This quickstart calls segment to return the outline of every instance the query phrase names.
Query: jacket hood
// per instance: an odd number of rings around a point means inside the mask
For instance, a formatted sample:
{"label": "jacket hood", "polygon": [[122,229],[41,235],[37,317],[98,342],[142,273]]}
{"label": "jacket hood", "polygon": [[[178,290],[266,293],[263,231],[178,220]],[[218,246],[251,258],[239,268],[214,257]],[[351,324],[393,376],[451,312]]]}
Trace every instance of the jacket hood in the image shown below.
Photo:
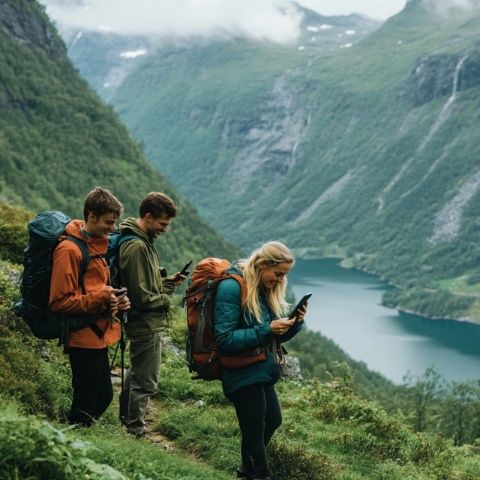
{"label": "jacket hood", "polygon": [[65,229],[65,233],[70,236],[72,236],[84,240],[84,238],[82,234],[82,230],[85,224],[86,223],[82,220],[73,220],[69,223],[68,223]]}
{"label": "jacket hood", "polygon": [[239,275],[243,276],[243,269],[240,268],[239,263],[243,262],[245,260],[236,260],[232,262],[230,268],[228,269],[228,273],[236,274]]}
{"label": "jacket hood", "polygon": [[71,236],[83,240],[85,243],[96,246],[96,248],[106,249],[108,242],[108,238],[94,237],[81,234],[84,227],[86,223],[82,220],[76,219],[67,224],[65,231],[65,235]]}
{"label": "jacket hood", "polygon": [[143,229],[141,229],[137,222],[137,218],[130,217],[123,221],[120,225],[120,230],[122,234],[126,234],[131,233],[151,243],[154,241]]}

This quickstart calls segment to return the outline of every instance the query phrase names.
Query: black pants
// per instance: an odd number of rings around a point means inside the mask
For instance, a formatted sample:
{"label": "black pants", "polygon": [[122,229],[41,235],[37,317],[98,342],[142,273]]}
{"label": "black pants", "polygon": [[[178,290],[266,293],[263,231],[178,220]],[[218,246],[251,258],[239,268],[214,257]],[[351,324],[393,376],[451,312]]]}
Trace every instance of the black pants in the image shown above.
{"label": "black pants", "polygon": [[108,348],[98,349],[70,348],[69,354],[72,376],[73,397],[69,419],[70,424],[77,424],[89,426],[105,412],[112,400],[113,396],[113,392],[110,375],[110,368],[108,354]]}
{"label": "black pants", "polygon": [[233,402],[236,412],[242,436],[241,449],[243,467],[247,475],[263,478],[269,475],[266,456],[266,448],[274,432],[282,424],[282,419],[280,407],[274,387],[270,385],[258,384],[242,388],[229,395],[229,399]]}

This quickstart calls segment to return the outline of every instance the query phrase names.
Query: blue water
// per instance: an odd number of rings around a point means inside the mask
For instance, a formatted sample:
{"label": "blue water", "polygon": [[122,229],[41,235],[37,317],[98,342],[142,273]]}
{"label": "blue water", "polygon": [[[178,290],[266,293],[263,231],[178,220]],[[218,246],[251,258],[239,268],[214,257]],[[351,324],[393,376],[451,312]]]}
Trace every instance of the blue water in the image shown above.
{"label": "blue water", "polygon": [[306,321],[311,330],[318,331],[335,342],[354,359],[365,362],[370,369],[380,372],[395,383],[401,383],[404,375],[408,372],[419,376],[432,366],[447,380],[462,380],[480,377],[480,325],[454,321],[434,320],[400,312],[381,305],[382,294],[388,287],[376,277],[359,271],[341,268],[336,259],[298,260],[289,277],[289,282],[297,298],[308,292],[313,292]]}

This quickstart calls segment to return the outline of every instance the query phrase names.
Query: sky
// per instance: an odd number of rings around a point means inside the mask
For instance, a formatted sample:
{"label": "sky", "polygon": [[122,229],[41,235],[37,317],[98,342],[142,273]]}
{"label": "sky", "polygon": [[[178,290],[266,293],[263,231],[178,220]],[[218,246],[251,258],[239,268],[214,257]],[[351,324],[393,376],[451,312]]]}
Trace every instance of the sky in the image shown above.
{"label": "sky", "polygon": [[[207,37],[221,32],[225,35],[244,36],[258,40],[266,40],[282,43],[293,42],[300,34],[301,15],[293,8],[288,0],[41,0],[47,7],[47,12],[53,20],[64,26],[88,30],[100,30],[126,34],[143,34],[182,38],[193,36]],[[297,0],[297,2],[324,15],[349,14],[353,12],[360,13],[380,20],[384,20],[402,10],[407,0],[328,0]]]}
{"label": "sky", "polygon": [[299,3],[324,15],[332,15],[356,13],[360,13],[378,20],[384,20],[397,13],[403,9],[407,0],[337,0],[333,1],[329,0],[301,0]]}

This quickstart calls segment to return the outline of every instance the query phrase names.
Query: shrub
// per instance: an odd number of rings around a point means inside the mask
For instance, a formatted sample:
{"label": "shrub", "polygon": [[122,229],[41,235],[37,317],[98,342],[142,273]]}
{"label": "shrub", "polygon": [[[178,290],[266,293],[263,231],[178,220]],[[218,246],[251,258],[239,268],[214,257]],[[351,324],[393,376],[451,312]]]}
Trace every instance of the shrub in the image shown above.
{"label": "shrub", "polygon": [[305,449],[300,445],[274,439],[271,443],[268,448],[269,465],[274,474],[280,478],[292,480],[302,480],[307,478],[310,480],[328,480],[335,478],[335,474],[342,468],[330,459],[327,455],[319,452],[313,453]]}
{"label": "shrub", "polygon": [[15,263],[21,263],[23,259],[23,251],[28,241],[28,236],[26,226],[26,222],[33,216],[30,212],[4,203],[0,203],[0,259],[8,260]]}
{"label": "shrub", "polygon": [[35,478],[53,480],[76,480],[80,478],[90,478],[110,480],[124,480],[125,476],[107,465],[97,463],[89,458],[90,453],[97,448],[91,444],[77,439],[73,440],[67,438],[64,432],[43,421],[30,417],[22,417],[8,409],[0,413],[0,469],[3,478]]}

